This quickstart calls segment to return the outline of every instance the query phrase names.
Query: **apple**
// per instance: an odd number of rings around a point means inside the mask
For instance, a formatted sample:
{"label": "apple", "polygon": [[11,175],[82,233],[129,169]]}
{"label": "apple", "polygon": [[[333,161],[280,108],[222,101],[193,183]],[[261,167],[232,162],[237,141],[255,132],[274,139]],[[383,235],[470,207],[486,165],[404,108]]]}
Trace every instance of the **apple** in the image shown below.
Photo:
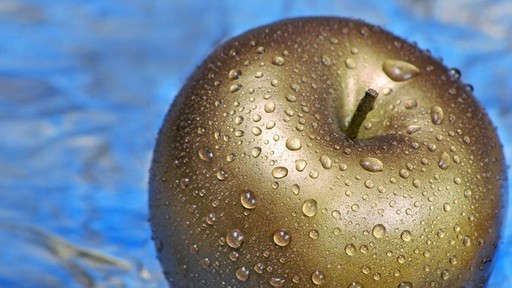
{"label": "apple", "polygon": [[417,287],[480,287],[485,285],[490,274],[502,224],[505,178],[502,149],[493,126],[485,112],[472,95],[472,87],[461,82],[459,70],[447,68],[429,53],[377,27],[358,20],[338,18],[299,18],[287,20],[251,30],[219,46],[190,77],[174,101],[159,133],[150,174],[150,222],[159,260],[170,285],[174,287]]}

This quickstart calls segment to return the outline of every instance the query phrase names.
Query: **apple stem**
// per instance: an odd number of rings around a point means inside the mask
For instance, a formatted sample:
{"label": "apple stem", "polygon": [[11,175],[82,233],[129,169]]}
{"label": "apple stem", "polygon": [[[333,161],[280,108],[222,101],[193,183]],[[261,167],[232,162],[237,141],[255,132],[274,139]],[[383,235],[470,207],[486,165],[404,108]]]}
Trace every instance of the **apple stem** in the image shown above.
{"label": "apple stem", "polygon": [[364,96],[361,100],[352,118],[348,127],[345,132],[345,135],[350,139],[355,139],[357,136],[361,126],[368,113],[373,110],[375,102],[378,96],[378,92],[370,88],[366,91]]}

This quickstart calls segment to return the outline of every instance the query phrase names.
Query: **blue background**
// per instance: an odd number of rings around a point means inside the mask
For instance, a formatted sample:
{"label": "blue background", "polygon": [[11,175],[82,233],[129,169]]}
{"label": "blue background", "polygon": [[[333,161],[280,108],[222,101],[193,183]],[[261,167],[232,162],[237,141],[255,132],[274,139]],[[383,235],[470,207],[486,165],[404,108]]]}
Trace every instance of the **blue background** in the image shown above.
{"label": "blue background", "polygon": [[[75,0],[0,0],[0,287],[166,287],[152,246],[147,219],[147,188],[148,170],[156,134],[166,111],[186,78],[217,44],[253,27],[288,17],[303,15],[335,15],[361,18],[384,27],[443,58],[447,66],[459,68],[463,73],[463,80],[474,85],[476,95],[496,124],[509,164],[512,160],[512,32],[512,2],[505,0],[479,1],[475,0],[317,1],[269,1]],[[512,221],[507,222],[490,287],[512,287]]]}

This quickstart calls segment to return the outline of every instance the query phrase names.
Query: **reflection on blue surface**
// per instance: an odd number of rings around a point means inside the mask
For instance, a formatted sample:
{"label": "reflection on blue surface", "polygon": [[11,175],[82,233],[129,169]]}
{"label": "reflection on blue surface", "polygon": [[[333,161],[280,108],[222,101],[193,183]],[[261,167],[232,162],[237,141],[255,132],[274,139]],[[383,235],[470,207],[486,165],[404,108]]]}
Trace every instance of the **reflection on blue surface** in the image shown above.
{"label": "reflection on blue surface", "polygon": [[[250,28],[288,17],[303,15],[335,15],[361,18],[380,25],[444,58],[444,62],[463,71],[463,79],[475,86],[475,93],[497,126],[510,164],[512,155],[512,78],[509,71],[512,66],[512,3],[506,0],[483,1],[469,0],[445,1],[322,1],[275,1],[262,5],[257,1],[92,0],[88,1],[26,0],[1,0],[0,5],[0,188],[0,287],[166,287],[154,254],[147,222],[147,175],[155,137],[166,110],[185,79],[216,44]],[[512,222],[508,220],[501,249],[491,281],[491,287],[512,287]]]}

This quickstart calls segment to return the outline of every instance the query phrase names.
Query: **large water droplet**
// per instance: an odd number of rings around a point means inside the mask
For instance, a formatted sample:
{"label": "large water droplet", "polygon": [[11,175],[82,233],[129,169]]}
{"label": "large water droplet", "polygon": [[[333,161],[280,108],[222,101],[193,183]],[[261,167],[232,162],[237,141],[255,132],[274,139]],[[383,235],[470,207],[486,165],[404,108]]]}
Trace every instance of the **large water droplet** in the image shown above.
{"label": "large water droplet", "polygon": [[284,277],[280,276],[272,276],[269,281],[269,284],[273,287],[280,287],[284,286],[285,282],[286,281]]}
{"label": "large water droplet", "polygon": [[442,123],[444,119],[444,112],[442,108],[438,106],[433,106],[431,109],[431,120],[433,124],[438,125],[442,124]]}
{"label": "large water droplet", "polygon": [[411,241],[412,237],[412,233],[408,230],[404,230],[401,234],[401,239],[406,242],[407,242]]}
{"label": "large water droplet", "polygon": [[380,224],[378,224],[374,226],[372,230],[372,233],[375,238],[380,238],[384,237],[386,233],[386,229],[384,225]]}
{"label": "large water droplet", "polygon": [[293,137],[289,137],[286,142],[286,146],[289,150],[294,151],[301,149],[302,145],[301,141],[296,137],[292,136]]}
{"label": "large water droplet", "polygon": [[279,166],[281,167],[277,167],[272,170],[272,176],[277,179],[280,179],[286,177],[288,174],[288,169],[285,167]]}
{"label": "large water droplet", "polygon": [[251,154],[254,158],[258,157],[261,153],[261,148],[259,147],[255,147],[251,149]]}
{"label": "large water droplet", "polygon": [[361,167],[367,171],[372,172],[379,172],[383,171],[383,164],[379,159],[371,157],[366,157],[362,159],[361,159],[360,163]]}
{"label": "large water droplet", "polygon": [[346,287],[349,288],[364,288],[364,285],[362,283],[358,282],[355,282],[357,281],[351,283]]}
{"label": "large water droplet", "polygon": [[211,152],[206,148],[202,148],[198,150],[198,154],[201,160],[207,162],[209,162],[213,157],[213,153]]}
{"label": "large water droplet", "polygon": [[232,93],[239,91],[243,86],[240,84],[234,84],[230,86],[229,91]]}
{"label": "large water droplet", "polygon": [[356,248],[354,244],[350,243],[345,246],[345,251],[347,255],[351,256],[355,255],[356,251]]}
{"label": "large water droplet", "polygon": [[244,208],[249,209],[254,209],[256,206],[256,200],[255,196],[253,192],[249,190],[247,190],[240,195],[241,204],[242,204]]}
{"label": "large water droplet", "polygon": [[413,78],[420,74],[419,68],[412,64],[404,61],[397,60],[393,60],[385,60],[383,64],[382,68],[384,72],[388,77],[394,81],[399,82],[408,80]]}
{"label": "large water droplet", "polygon": [[301,172],[305,169],[307,165],[307,161],[302,159],[298,159],[300,160],[296,160],[295,165],[296,170],[300,172]]}
{"label": "large water droplet", "polygon": [[240,230],[236,229],[232,229],[234,230],[229,231],[226,236],[226,242],[230,247],[235,248],[239,248],[242,244],[244,239],[244,235],[243,234]]}
{"label": "large water droplet", "polygon": [[274,243],[282,247],[286,246],[290,243],[291,239],[291,236],[289,232],[285,229],[280,229],[274,232],[273,239]]}
{"label": "large water droplet", "polygon": [[233,69],[228,72],[228,77],[230,80],[234,80],[238,79],[241,75],[242,74],[240,70],[234,69]]}
{"label": "large water droplet", "polygon": [[240,267],[236,272],[236,276],[238,280],[246,282],[249,277],[250,271],[248,268],[244,267]]}
{"label": "large water droplet", "polygon": [[305,216],[312,217],[317,214],[317,206],[318,204],[316,200],[312,199],[308,199],[303,203],[302,210]]}
{"label": "large water droplet", "polygon": [[398,288],[413,288],[413,284],[410,282],[401,282],[398,286]]}
{"label": "large water droplet", "polygon": [[312,282],[317,285],[322,285],[325,281],[325,277],[321,271],[317,270],[312,274],[311,278]]}
{"label": "large water droplet", "polygon": [[285,64],[285,59],[279,56],[277,56],[273,58],[272,63],[273,64],[277,66],[281,66]]}
{"label": "large water droplet", "polygon": [[328,156],[324,155],[320,157],[320,161],[323,168],[327,170],[332,168],[332,162],[330,158]]}
{"label": "large water droplet", "polygon": [[443,170],[449,169],[447,168],[449,167],[451,160],[449,154],[445,152],[443,152],[438,162],[438,166]]}

